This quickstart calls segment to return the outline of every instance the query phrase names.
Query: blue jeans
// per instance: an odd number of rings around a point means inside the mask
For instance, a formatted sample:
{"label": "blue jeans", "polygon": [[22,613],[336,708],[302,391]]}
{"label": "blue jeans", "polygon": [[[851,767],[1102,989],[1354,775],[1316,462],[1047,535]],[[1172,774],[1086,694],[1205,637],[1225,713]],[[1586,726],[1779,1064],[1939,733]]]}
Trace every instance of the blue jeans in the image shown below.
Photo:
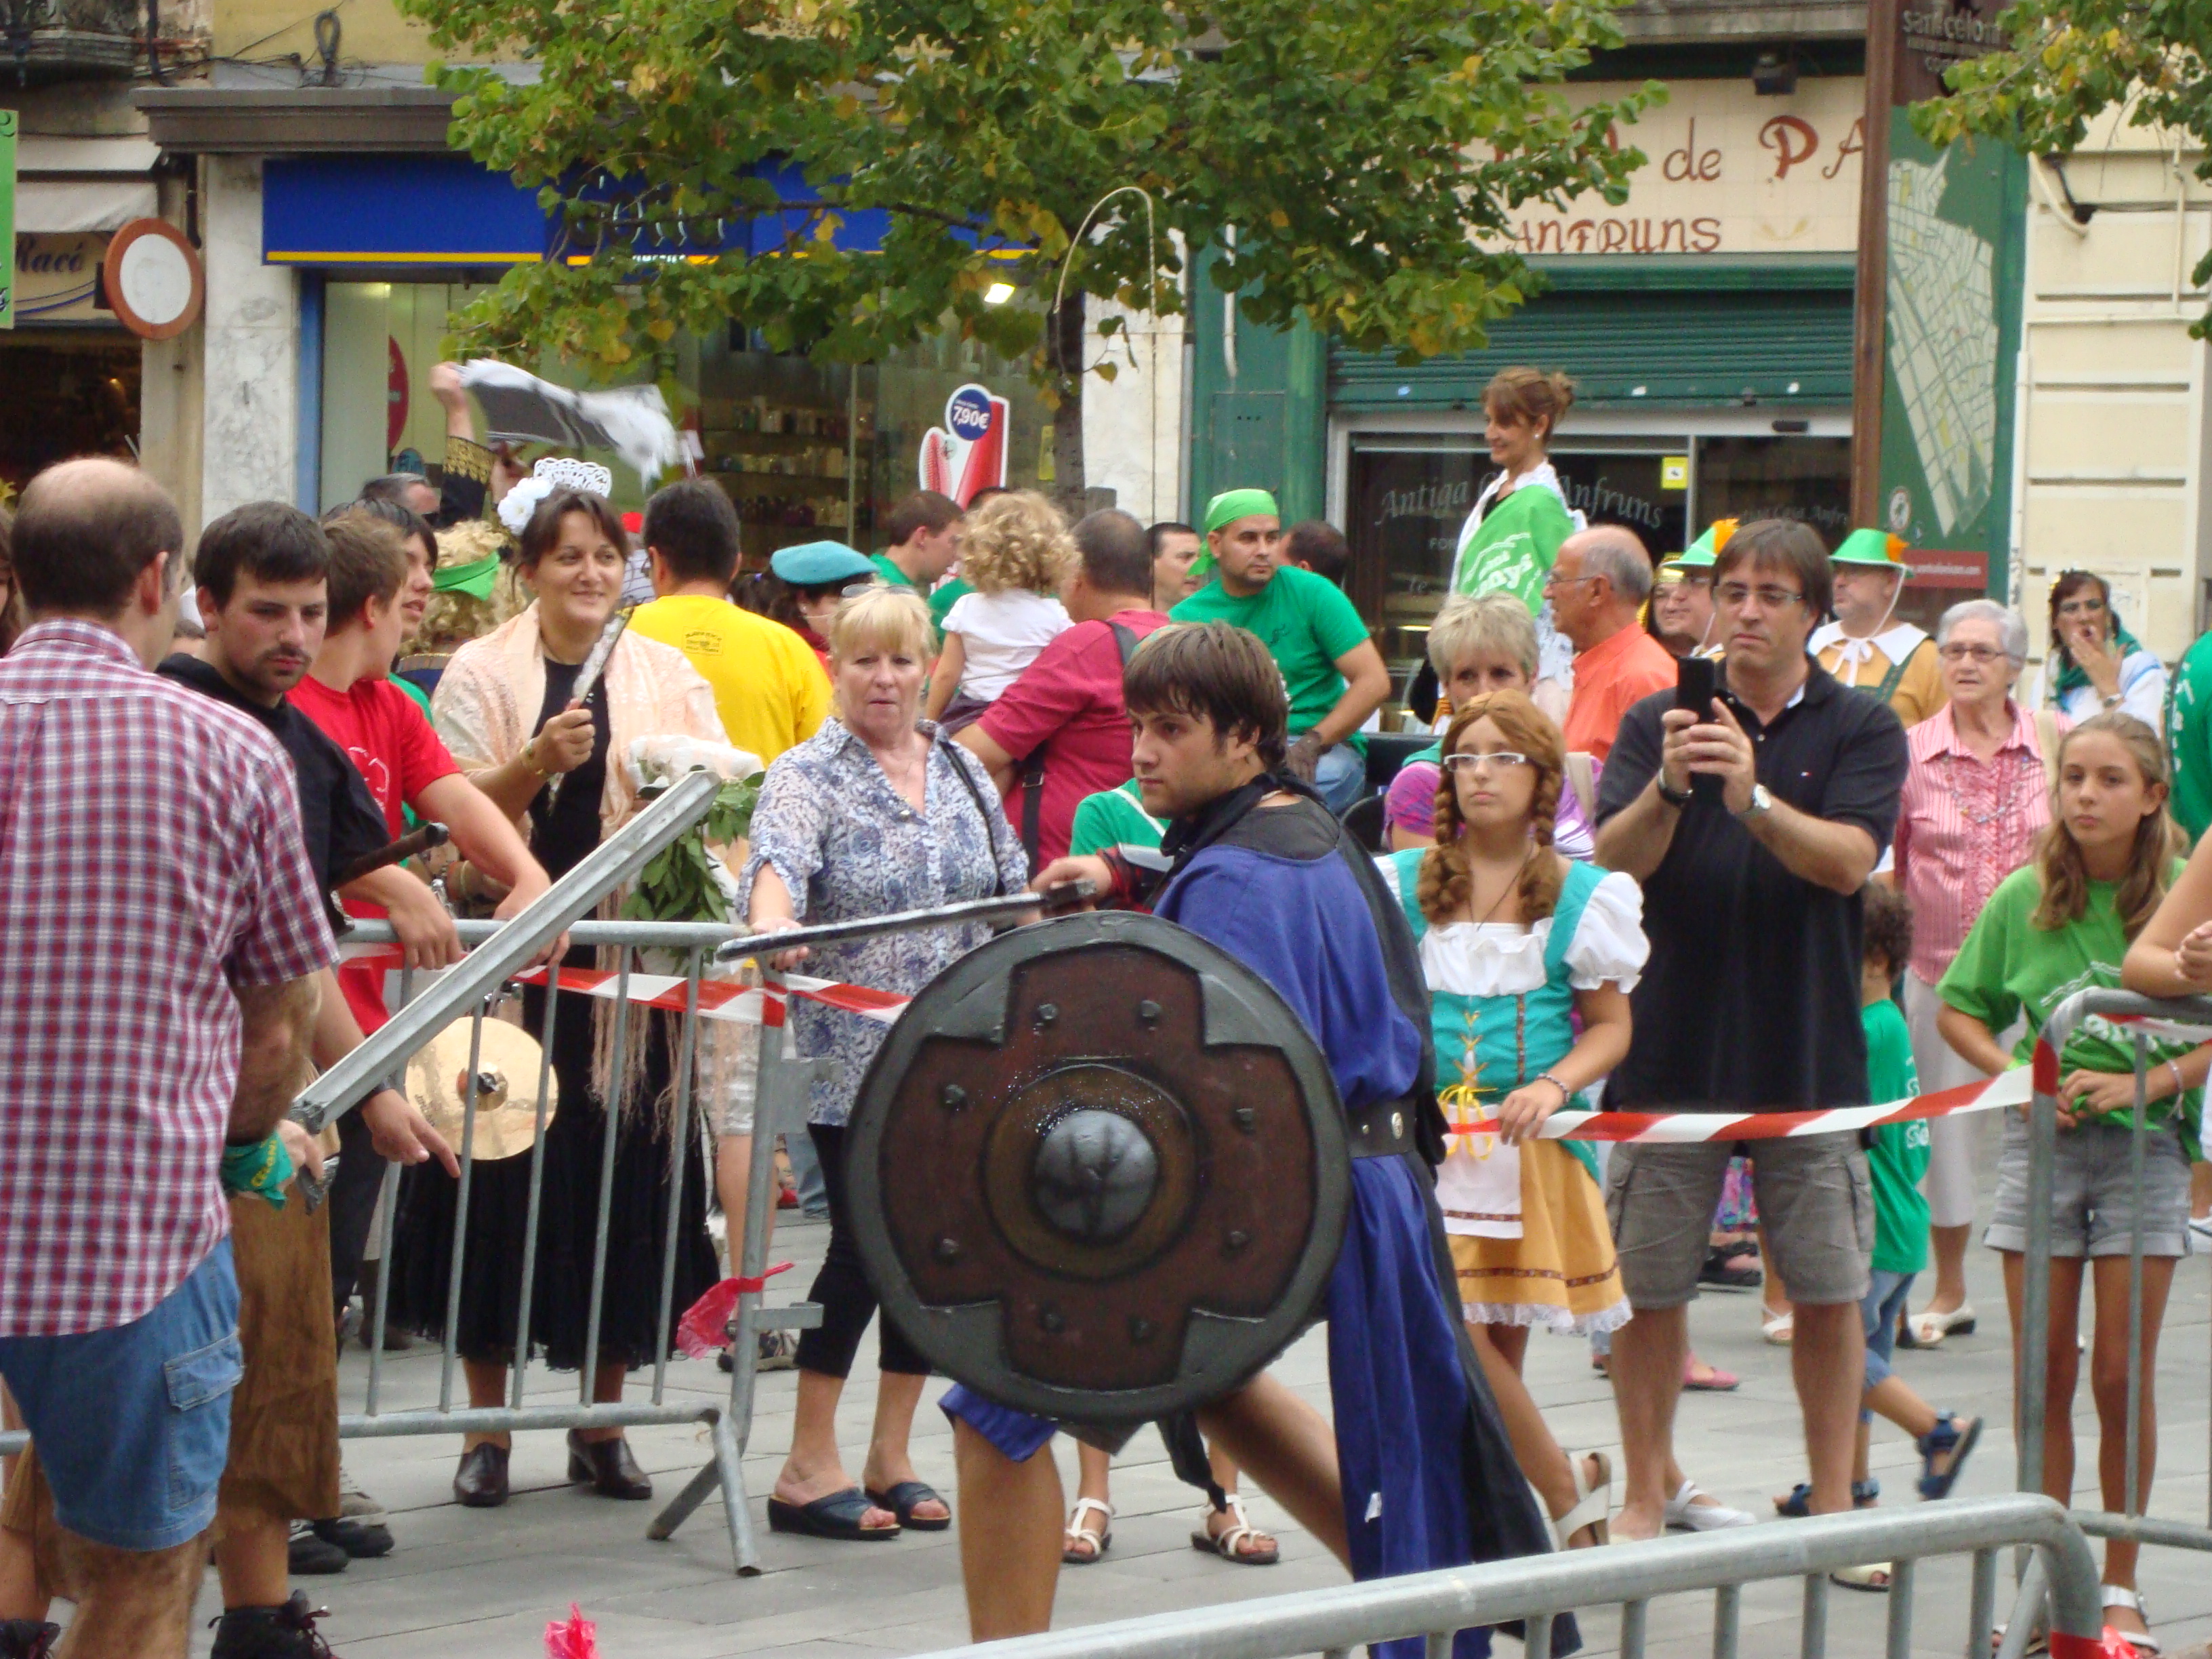
{"label": "blue jeans", "polygon": [[64,1336],[0,1339],[0,1368],[35,1443],[52,1491],[57,1520],[63,1528],[95,1543],[125,1551],[154,1552],[187,1543],[211,1524],[228,1446],[231,1395],[244,1370],[236,1326],[239,1300],[230,1241],[225,1237],[182,1283],[141,1318],[119,1327]]}
{"label": "blue jeans", "polygon": [[[1869,1291],[1861,1304],[1865,1337],[1863,1388],[1869,1391],[1893,1375],[1891,1364],[1899,1319],[1905,1309],[1916,1274],[1873,1270]],[[1860,1420],[1870,1423],[1872,1414],[1863,1408]]]}
{"label": "blue jeans", "polygon": [[797,1197],[803,1214],[811,1219],[826,1219],[830,1212],[824,1174],[811,1136],[804,1129],[795,1132],[786,1132],[781,1138],[793,1174]]}
{"label": "blue jeans", "polygon": [[1326,749],[1317,759],[1312,783],[1332,812],[1340,816],[1365,793],[1366,757],[1349,744],[1340,743]]}

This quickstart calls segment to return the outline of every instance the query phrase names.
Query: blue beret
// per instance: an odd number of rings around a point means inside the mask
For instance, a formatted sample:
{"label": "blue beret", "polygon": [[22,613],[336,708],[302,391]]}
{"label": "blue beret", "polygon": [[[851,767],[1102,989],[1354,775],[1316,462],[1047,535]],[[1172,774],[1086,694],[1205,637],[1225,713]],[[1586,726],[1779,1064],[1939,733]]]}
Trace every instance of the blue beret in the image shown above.
{"label": "blue beret", "polygon": [[822,540],[781,549],[771,556],[770,568],[775,575],[793,586],[820,586],[875,575],[878,571],[871,560],[847,544],[830,540]]}

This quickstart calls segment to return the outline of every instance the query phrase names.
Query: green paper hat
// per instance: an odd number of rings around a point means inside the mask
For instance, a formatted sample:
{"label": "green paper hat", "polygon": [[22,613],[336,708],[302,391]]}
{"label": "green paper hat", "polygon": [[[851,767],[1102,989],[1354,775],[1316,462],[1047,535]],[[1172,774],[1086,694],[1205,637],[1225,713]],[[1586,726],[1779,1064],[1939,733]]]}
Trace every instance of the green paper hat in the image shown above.
{"label": "green paper hat", "polygon": [[1898,569],[1909,578],[1912,568],[1904,562],[1901,556],[1910,549],[1904,538],[1875,528],[1862,528],[1851,532],[1832,554],[1832,563],[1873,566]]}
{"label": "green paper hat", "polygon": [[1662,568],[1695,568],[1710,569],[1715,566],[1718,556],[1738,527],[1738,520],[1731,518],[1714,521],[1682,554],[1662,562]]}
{"label": "green paper hat", "polygon": [[[1279,505],[1271,492],[1255,488],[1240,488],[1217,494],[1209,502],[1200,527],[1206,536],[1243,517],[1263,514],[1279,517]],[[1209,547],[1202,550],[1190,568],[1191,578],[1201,581],[1210,579],[1216,566]]]}

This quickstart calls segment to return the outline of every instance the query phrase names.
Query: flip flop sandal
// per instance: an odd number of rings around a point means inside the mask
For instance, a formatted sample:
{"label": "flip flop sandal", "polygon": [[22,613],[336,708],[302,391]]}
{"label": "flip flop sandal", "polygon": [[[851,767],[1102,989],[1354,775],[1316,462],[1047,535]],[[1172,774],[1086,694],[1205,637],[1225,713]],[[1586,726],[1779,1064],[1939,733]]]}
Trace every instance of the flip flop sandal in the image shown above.
{"label": "flip flop sandal", "polygon": [[[1961,1425],[1955,1413],[1940,1413],[1936,1428],[1915,1443],[1923,1459],[1923,1469],[1917,1486],[1922,1498],[1931,1501],[1948,1497],[1978,1440],[1983,1426],[1982,1417],[1971,1417]],[[1938,1472],[1934,1461],[1948,1455],[1948,1468]]]}
{"label": "flip flop sandal", "polygon": [[1871,1593],[1887,1594],[1891,1587],[1891,1565],[1886,1562],[1865,1564],[1838,1569],[1830,1573],[1830,1581],[1841,1587]]}
{"label": "flip flop sandal", "polygon": [[856,1486],[801,1504],[771,1497],[768,1501],[768,1516],[772,1531],[842,1541],[887,1541],[898,1538],[901,1527],[864,1528],[860,1521],[870,1510],[878,1506]]}
{"label": "flip flop sandal", "polygon": [[[1570,1466],[1577,1502],[1553,1522],[1558,1547],[1564,1552],[1575,1534],[1586,1528],[1593,1531],[1596,1546],[1609,1545],[1609,1519],[1612,1468],[1608,1455],[1601,1452],[1571,1454]],[[1586,1479],[1585,1465],[1594,1460],[1600,1473],[1594,1484]]]}
{"label": "flip flop sandal", "polygon": [[941,1504],[945,1501],[934,1489],[918,1480],[896,1482],[885,1490],[867,1489],[866,1496],[874,1505],[895,1513],[901,1527],[919,1531],[941,1531],[949,1529],[952,1522],[950,1515],[935,1518],[918,1517],[912,1512],[920,1503],[934,1501]]}
{"label": "flip flop sandal", "polygon": [[[1096,1563],[1110,1547],[1114,1512],[1109,1504],[1083,1496],[1077,1500],[1064,1534],[1063,1564],[1079,1566]],[[1085,1523],[1085,1517],[1089,1511],[1096,1511],[1103,1522],[1102,1529],[1093,1532]],[[1091,1547],[1087,1551],[1079,1547],[1079,1540],[1087,1540]]]}
{"label": "flip flop sandal", "polygon": [[1270,1538],[1264,1550],[1244,1552],[1238,1547],[1244,1540],[1266,1536],[1250,1525],[1238,1494],[1228,1493],[1223,1511],[1234,1516],[1236,1524],[1217,1535],[1208,1530],[1207,1523],[1214,1511],[1210,1508],[1202,1513],[1201,1526],[1189,1535],[1194,1550],[1215,1554],[1235,1564],[1258,1566],[1274,1565],[1279,1561],[1279,1547]]}

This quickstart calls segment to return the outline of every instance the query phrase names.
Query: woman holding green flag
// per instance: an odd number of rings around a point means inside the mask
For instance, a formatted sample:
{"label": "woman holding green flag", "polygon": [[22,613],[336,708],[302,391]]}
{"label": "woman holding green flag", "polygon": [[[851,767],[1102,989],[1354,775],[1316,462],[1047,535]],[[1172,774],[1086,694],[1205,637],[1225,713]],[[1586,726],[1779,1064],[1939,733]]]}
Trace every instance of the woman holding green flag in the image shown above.
{"label": "woman holding green flag", "polygon": [[2106,712],[2124,712],[2161,731],[2168,678],[2163,664],[2129,633],[2112,608],[2110,584],[2101,576],[2077,569],[2063,572],[2051,586],[2047,655],[2031,699],[2033,706],[2054,708],[2079,723]]}
{"label": "woman holding green flag", "polygon": [[1486,483],[1461,532],[1448,587],[1455,593],[1511,592],[1536,617],[1540,659],[1534,698],[1555,720],[1564,717],[1571,677],[1572,646],[1553,629],[1542,587],[1565,539],[1587,526],[1583,514],[1568,507],[1561,484],[1547,458],[1548,442],[1573,401],[1572,384],[1563,374],[1515,366],[1498,372],[1485,391],[1486,437],[1491,459],[1501,470]]}

